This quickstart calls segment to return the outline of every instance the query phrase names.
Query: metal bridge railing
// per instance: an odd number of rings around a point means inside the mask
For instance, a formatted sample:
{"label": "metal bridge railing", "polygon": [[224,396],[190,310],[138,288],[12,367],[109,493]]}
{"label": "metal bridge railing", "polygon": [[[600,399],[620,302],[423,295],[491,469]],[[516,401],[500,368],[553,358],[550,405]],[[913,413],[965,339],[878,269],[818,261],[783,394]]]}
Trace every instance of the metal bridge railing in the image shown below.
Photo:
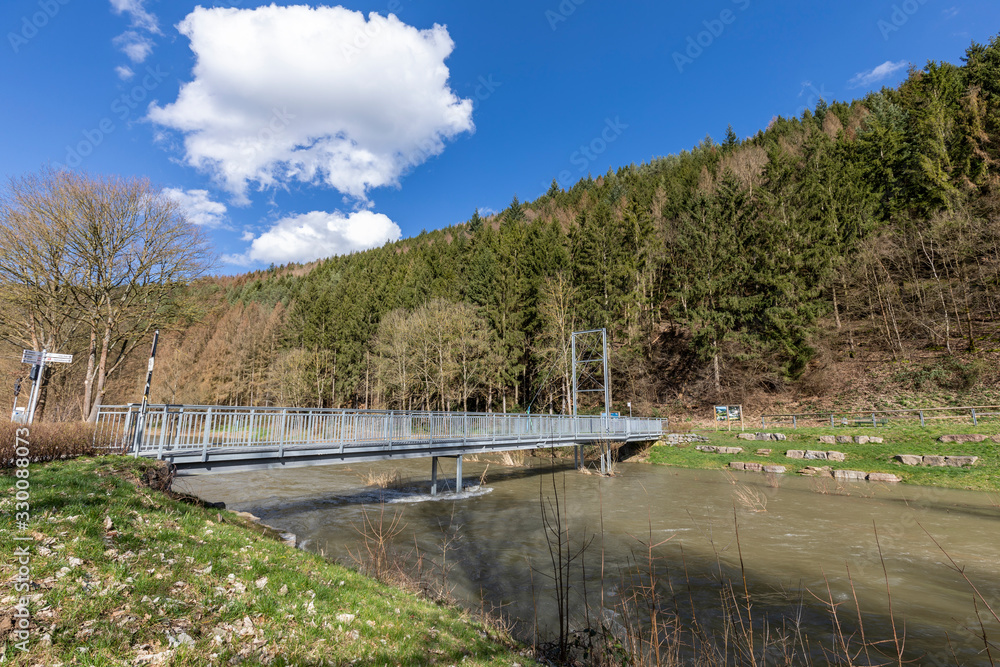
{"label": "metal bridge railing", "polygon": [[253,451],[262,448],[277,448],[279,457],[284,455],[284,449],[307,446],[340,451],[356,447],[391,449],[412,444],[537,442],[539,447],[556,442],[660,438],[666,427],[666,420],[617,417],[434,412],[343,410],[296,408],[169,405],[149,405],[144,418],[140,418],[140,405],[101,407],[94,442],[109,443],[112,448],[137,455],[162,457],[166,454],[224,449]]}

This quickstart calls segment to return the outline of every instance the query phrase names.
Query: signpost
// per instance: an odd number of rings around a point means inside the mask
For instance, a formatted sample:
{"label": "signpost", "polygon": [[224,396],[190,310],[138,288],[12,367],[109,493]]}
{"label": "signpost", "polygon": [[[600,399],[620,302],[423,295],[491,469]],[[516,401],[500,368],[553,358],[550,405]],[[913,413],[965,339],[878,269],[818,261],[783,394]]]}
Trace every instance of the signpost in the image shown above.
{"label": "signpost", "polygon": [[134,456],[138,456],[138,452],[142,441],[145,420],[149,399],[151,383],[155,360],[159,331],[155,330],[153,339],[150,356],[147,368],[147,376],[143,396],[134,434],[133,441],[133,450]]}
{"label": "signpost", "polygon": [[[39,397],[45,365],[55,363],[72,363],[73,355],[50,353],[46,350],[40,352],[33,350],[23,350],[22,363],[32,364],[32,368],[29,376],[32,381],[32,388],[29,397],[29,402],[24,422],[31,425]],[[12,422],[18,415],[16,408],[16,397],[19,392],[19,384],[15,392],[15,409],[12,415]]]}
{"label": "signpost", "polygon": [[744,430],[742,405],[736,405],[732,406],[715,406],[715,414],[716,422],[727,422],[727,430],[731,430],[732,421],[739,421],[741,431]]}

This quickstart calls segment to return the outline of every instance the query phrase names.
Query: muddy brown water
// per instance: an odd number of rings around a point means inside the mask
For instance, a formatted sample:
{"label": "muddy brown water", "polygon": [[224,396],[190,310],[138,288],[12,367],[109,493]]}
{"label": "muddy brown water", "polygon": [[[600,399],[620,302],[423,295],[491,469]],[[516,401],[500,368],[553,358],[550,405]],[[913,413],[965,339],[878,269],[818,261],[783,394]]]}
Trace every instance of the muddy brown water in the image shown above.
{"label": "muddy brown water", "polygon": [[[586,553],[572,565],[572,625],[621,622],[617,607],[636,562],[647,562],[647,544],[661,544],[653,549],[661,605],[689,620],[692,614],[717,638],[721,636],[720,580],[731,579],[741,588],[745,571],[758,630],[766,619],[774,630],[798,620],[819,664],[826,662],[822,649],[836,642],[831,616],[816,596],[838,604],[845,634],[859,631],[853,597],[859,600],[867,639],[885,640],[905,633],[906,654],[918,664],[989,665],[971,588],[947,559],[953,558],[997,613],[1000,608],[1000,498],[977,492],[791,477],[769,478],[756,474],[676,469],[642,464],[621,464],[614,478],[583,474],[538,458],[520,468],[465,461],[465,477],[476,486],[459,495],[428,496],[430,459],[412,461],[180,478],[174,488],[259,516],[267,524],[296,533],[301,547],[351,565],[365,511],[400,517],[403,528],[393,542],[398,553],[414,562],[418,551],[431,578],[467,606],[497,608],[514,622],[521,639],[550,638],[556,627],[549,550],[541,518],[540,500],[553,501],[555,484],[573,547],[590,540]],[[364,475],[395,470],[407,481],[402,490],[380,491],[365,486]],[[978,606],[988,638],[1000,644],[1000,629],[980,600]],[[445,478],[453,474],[454,462],[442,458]],[[486,484],[477,484],[486,469]]]}

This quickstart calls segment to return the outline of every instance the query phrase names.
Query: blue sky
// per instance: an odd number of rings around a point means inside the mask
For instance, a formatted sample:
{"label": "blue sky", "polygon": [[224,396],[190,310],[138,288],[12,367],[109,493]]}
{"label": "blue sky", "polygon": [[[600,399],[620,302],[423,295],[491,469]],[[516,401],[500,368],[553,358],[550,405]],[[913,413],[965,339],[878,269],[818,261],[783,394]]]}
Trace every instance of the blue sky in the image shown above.
{"label": "blue sky", "polygon": [[54,163],[98,174],[149,177],[206,227],[221,257],[216,272],[227,273],[355,250],[466,220],[474,210],[499,211],[516,195],[526,201],[543,194],[554,177],[566,188],[582,177],[690,148],[709,134],[720,140],[731,123],[739,136],[752,135],[776,115],[797,115],[820,98],[846,100],[903,80],[908,65],[935,60],[958,62],[971,40],[984,42],[1000,32],[1000,6],[993,0],[924,0],[809,2],[738,1],[609,3],[598,0],[510,0],[503,4],[402,0],[359,1],[337,6],[220,2],[133,0],[5,0],[0,8],[0,78],[6,98],[0,110],[0,174],[14,177]]}

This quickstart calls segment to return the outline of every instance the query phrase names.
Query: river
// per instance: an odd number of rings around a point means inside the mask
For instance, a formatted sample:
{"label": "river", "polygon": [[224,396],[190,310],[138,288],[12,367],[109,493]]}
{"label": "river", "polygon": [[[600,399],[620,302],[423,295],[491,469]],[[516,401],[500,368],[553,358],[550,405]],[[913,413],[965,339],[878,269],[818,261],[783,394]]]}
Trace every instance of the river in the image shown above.
{"label": "river", "polygon": [[[615,478],[578,473],[564,463],[529,457],[525,467],[508,467],[466,460],[463,471],[472,488],[460,495],[428,496],[430,460],[424,460],[180,478],[174,489],[257,515],[267,524],[296,533],[301,546],[350,565],[363,544],[358,530],[368,518],[398,519],[399,530],[393,539],[394,549],[414,563],[419,552],[424,571],[466,605],[502,609],[524,640],[553,637],[557,626],[549,548],[541,517],[541,503],[559,502],[573,553],[589,540],[586,550],[570,567],[571,616],[574,627],[601,615],[611,627],[621,627],[619,604],[636,570],[648,573],[651,553],[660,610],[675,610],[687,624],[694,617],[718,643],[725,625],[720,581],[731,581],[741,601],[744,572],[753,604],[750,613],[759,636],[766,620],[772,632],[789,633],[791,619],[797,617],[818,665],[825,663],[822,647],[833,648],[838,640],[827,601],[837,602],[842,636],[858,633],[856,595],[867,640],[905,637],[906,655],[924,665],[988,665],[971,585],[951,566],[950,555],[993,609],[1000,613],[1000,498],[977,492],[796,477],[677,469],[636,463],[619,464]],[[366,474],[395,472],[403,476],[404,489],[384,491],[365,486]],[[988,637],[1000,643],[1000,629],[981,601],[976,600]],[[443,458],[444,478],[454,473],[454,462]]]}

